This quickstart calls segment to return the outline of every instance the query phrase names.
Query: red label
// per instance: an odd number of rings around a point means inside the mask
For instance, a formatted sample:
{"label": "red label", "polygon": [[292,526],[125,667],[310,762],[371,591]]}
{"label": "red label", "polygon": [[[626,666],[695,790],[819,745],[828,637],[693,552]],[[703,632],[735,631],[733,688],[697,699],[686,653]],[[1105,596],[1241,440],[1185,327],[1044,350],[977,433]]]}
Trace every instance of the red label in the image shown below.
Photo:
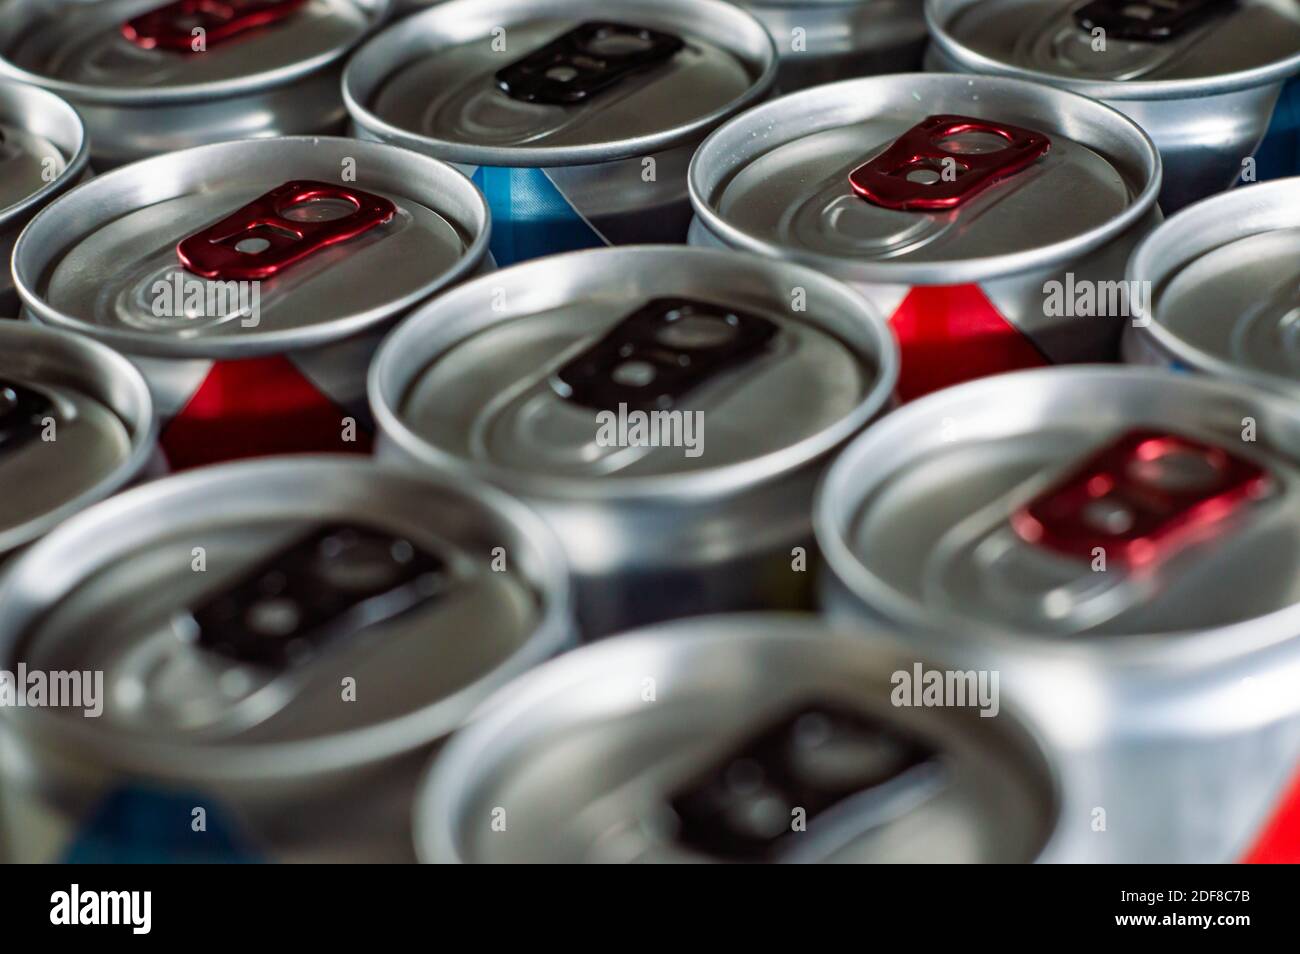
{"label": "red label", "polygon": [[[122,25],[121,32],[126,39],[144,49],[162,49],[178,52],[198,52],[239,36],[252,30],[284,20],[304,5],[307,0],[177,0],[136,17]],[[195,44],[201,37],[203,45],[196,51]]]}
{"label": "red label", "polygon": [[[1050,140],[1043,134],[1011,125],[958,115],[935,115],[927,118],[903,134],[882,153],[855,169],[849,176],[850,185],[857,195],[881,207],[898,210],[944,210],[956,208],[993,184],[1025,169],[1050,149]],[[1006,146],[987,152],[971,152],[948,148],[943,140],[969,133],[983,133],[1005,141]]]}
{"label": "red label", "polygon": [[[322,182],[305,180],[288,182],[267,193],[213,225],[181,241],[176,248],[179,261],[187,270],[204,278],[227,280],[258,280],[268,278],[323,249],[358,236],[392,219],[397,208],[388,199],[358,190]],[[313,221],[286,217],[295,206],[309,213],[311,203],[330,199],[351,205],[353,211],[331,220]]]}
{"label": "red label", "polygon": [[951,385],[998,373],[1044,366],[1050,364],[1025,336],[1000,315],[977,285],[913,287],[889,321],[901,349],[902,364],[898,388],[899,397],[905,402]]}
{"label": "red label", "polygon": [[287,453],[369,453],[372,437],[358,427],[353,441],[344,440],[344,418],[349,416],[282,355],[242,360],[216,362],[180,414],[165,427],[161,441],[171,466],[177,470],[237,459]]}
{"label": "red label", "polygon": [[1271,819],[1260,833],[1254,845],[1242,860],[1252,864],[1300,863],[1300,776],[1298,776]]}

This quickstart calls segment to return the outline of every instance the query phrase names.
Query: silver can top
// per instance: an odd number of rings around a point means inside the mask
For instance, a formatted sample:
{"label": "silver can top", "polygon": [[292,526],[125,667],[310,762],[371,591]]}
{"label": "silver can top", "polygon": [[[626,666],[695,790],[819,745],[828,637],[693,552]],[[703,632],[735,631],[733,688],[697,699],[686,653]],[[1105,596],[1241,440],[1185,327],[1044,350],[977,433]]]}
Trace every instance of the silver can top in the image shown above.
{"label": "silver can top", "polygon": [[603,5],[597,15],[580,0],[453,0],[394,24],[362,47],[348,65],[343,90],[355,123],[371,135],[453,161],[494,166],[557,166],[592,163],[647,154],[700,139],[705,132],[765,94],[775,75],[775,49],[765,29],[747,12],[718,0],[621,0]]}
{"label": "silver can top", "polygon": [[1051,368],[998,376],[937,393],[893,413],[844,451],[819,489],[814,518],[818,543],[835,575],[864,603],[898,623],[958,638],[1034,641],[1113,659],[1167,659],[1174,644],[1183,662],[1199,656],[1233,656],[1293,638],[1300,629],[1300,582],[1290,567],[1300,542],[1300,464],[1295,453],[1300,407],[1240,385],[1150,368]]}
{"label": "silver can top", "polygon": [[71,96],[80,101],[107,103],[157,102],[242,93],[286,83],[337,61],[386,15],[388,0],[245,0],[226,9],[188,10],[184,4],[162,0],[107,0],[95,4],[64,0],[11,0],[0,28],[0,72]]}
{"label": "silver can top", "polygon": [[1173,0],[1134,3],[1113,0],[927,0],[927,17],[935,44],[959,62],[982,72],[1006,72],[1046,81],[1069,79],[1083,84],[1078,91],[1104,98],[1160,98],[1221,92],[1278,81],[1300,69],[1300,7],[1292,0]]}
{"label": "silver can top", "polygon": [[81,758],[153,777],[189,779],[274,778],[355,767],[427,745],[451,731],[490,690],[563,648],[572,638],[564,562],[557,543],[531,511],[494,490],[428,482],[346,458],[292,457],[209,468],[143,485],[71,520],[21,557],[4,580],[0,651],[5,670],[103,672],[102,712],[88,719],[79,707],[16,708],[0,714]]}
{"label": "silver can top", "polygon": [[73,107],[58,97],[44,90],[0,79],[0,230],[24,217],[81,177],[87,168],[89,152],[83,124]]}
{"label": "silver can top", "polygon": [[478,268],[486,254],[490,218],[485,199],[466,177],[442,162],[383,144],[349,139],[299,137],[231,142],[198,147],[145,160],[100,176],[47,207],[24,233],[15,251],[15,280],[26,307],[42,321],[83,332],[129,352],[174,357],[246,357],[331,341],[372,328]]}
{"label": "silver can top", "polygon": [[1150,139],[1130,120],[1105,105],[1059,90],[1015,80],[947,74],[900,74],[839,82],[793,94],[748,111],[714,132],[693,156],[689,176],[692,205],[705,228],[730,246],[812,265],[846,280],[889,283],[946,284],[974,282],[1071,260],[1106,243],[1144,216],[1156,202],[1160,181],[1160,160]]}
{"label": "silver can top", "polygon": [[880,411],[892,391],[899,359],[887,326],[868,304],[843,286],[806,269],[727,252],[668,246],[636,246],[560,255],[488,275],[453,290],[413,316],[386,340],[370,371],[369,398],[383,432],[418,459],[490,479],[524,494],[598,496],[749,484],[803,466],[839,445]]}
{"label": "silver can top", "polygon": [[902,707],[892,701],[900,671],[910,676],[920,664],[898,645],[857,633],[835,633],[811,617],[766,614],[699,618],[647,629],[578,650],[518,680],[486,703],[440,754],[416,802],[416,841],[421,860],[439,862],[677,862],[681,861],[1024,862],[1040,856],[1056,825],[1057,792],[1045,757],[1011,713],[982,719],[976,706]]}
{"label": "silver can top", "polygon": [[145,380],[130,362],[103,346],[75,335],[10,320],[0,320],[0,488],[0,558],[34,539],[74,513],[115,491],[143,470],[154,447],[156,432],[152,403]]}
{"label": "silver can top", "polygon": [[1147,335],[1178,363],[1211,373],[1244,380],[1294,396],[1300,395],[1300,177],[1236,189],[1196,204],[1163,224],[1140,245],[1129,263],[1129,280],[1150,283],[1153,299],[1144,318],[1152,323],[1134,330],[1136,334]]}

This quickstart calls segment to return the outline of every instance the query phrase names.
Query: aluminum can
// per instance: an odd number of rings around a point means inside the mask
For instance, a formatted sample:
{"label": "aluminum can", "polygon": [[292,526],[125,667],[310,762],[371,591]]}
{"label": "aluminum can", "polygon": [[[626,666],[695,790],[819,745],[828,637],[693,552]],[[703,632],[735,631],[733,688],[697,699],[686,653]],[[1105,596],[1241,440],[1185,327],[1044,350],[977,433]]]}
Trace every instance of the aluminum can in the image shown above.
{"label": "aluminum can", "polygon": [[89,132],[94,167],[101,169],[202,144],[242,138],[342,132],[346,118],[339,88],[343,61],[350,50],[387,17],[388,0],[235,0],[228,4],[201,4],[188,0],[106,0],[7,0],[0,23],[0,75],[59,93],[79,110]]}
{"label": "aluminum can", "polygon": [[[12,858],[21,861],[412,861],[410,817],[415,784],[434,747],[492,690],[561,649],[572,637],[565,571],[558,545],[535,514],[491,488],[456,486],[380,470],[372,462],[335,455],[246,461],[169,477],[121,494],[68,522],[13,563],[0,598],[0,666],[29,691],[25,703],[0,707],[3,832]],[[39,676],[51,687],[39,705],[33,692]]]}
{"label": "aluminum can", "polygon": [[684,241],[690,215],[685,179],[690,156],[707,133],[769,92],[777,61],[772,40],[759,22],[736,6],[716,0],[618,0],[602,5],[597,17],[583,0],[451,0],[398,22],[364,45],[350,61],[344,77],[344,93],[357,135],[379,139],[458,164],[488,195],[494,221],[492,254],[500,266],[548,254],[612,244]]}
{"label": "aluminum can", "polygon": [[89,151],[83,125],[75,110],[60,98],[46,91],[0,79],[0,318],[17,315],[18,301],[8,266],[18,234],[35,212],[87,175]]}
{"label": "aluminum can", "polygon": [[114,492],[145,471],[154,452],[157,432],[149,390],[142,376],[126,359],[89,339],[16,321],[0,321],[0,488],[0,562],[77,512]]}
{"label": "aluminum can", "polygon": [[894,702],[899,676],[923,664],[897,641],[830,629],[814,617],[784,613],[700,617],[642,629],[566,655],[522,677],[490,699],[442,751],[416,798],[417,854],[429,862],[859,862],[1017,862],[1052,859],[1059,798],[1054,770],[1032,734],[1007,707],[986,719],[975,706],[911,707]]}
{"label": "aluminum can", "polygon": [[1051,84],[1109,103],[1139,123],[1159,147],[1165,170],[1160,204],[1166,215],[1230,186],[1247,172],[1244,163],[1262,140],[1286,78],[1300,72],[1300,5],[1274,0],[1242,0],[1232,3],[1188,0],[1162,5],[1153,17],[1143,14],[1153,7],[1112,0],[1094,0],[1082,4],[1065,0],[927,0],[926,11],[932,39],[926,62],[930,69],[1009,75]]}
{"label": "aluminum can", "polygon": [[915,71],[920,68],[927,37],[923,0],[740,0],[740,4],[755,15],[772,35],[780,58],[776,84],[778,91],[783,93],[856,76]]}
{"label": "aluminum can", "polygon": [[1300,177],[1242,187],[1195,204],[1167,221],[1139,246],[1130,262],[1129,279],[1153,288],[1147,313],[1128,328],[1123,345],[1127,361],[1202,372],[1274,390],[1293,399],[1300,398],[1300,213]]}
{"label": "aluminum can", "polygon": [[797,608],[811,605],[810,503],[816,478],[832,452],[885,409],[896,381],[897,355],[884,321],[850,289],[802,267],[719,251],[659,246],[592,250],[525,263],[455,288],[405,321],[386,339],[372,366],[368,391],[378,430],[377,454],[402,466],[443,471],[467,483],[491,482],[529,503],[549,521],[566,548],[577,591],[579,621],[589,639],[666,617],[732,609]]}
{"label": "aluminum can", "polygon": [[24,231],[14,255],[15,277],[28,316],[91,336],[128,355],[146,374],[165,425],[161,444],[176,469],[236,458],[276,453],[368,451],[370,439],[365,397],[366,368],[384,332],[402,315],[436,291],[485,265],[489,226],[487,203],[468,179],[446,164],[388,145],[349,139],[300,137],[213,144],[150,159],[99,176],[47,207]]}
{"label": "aluminum can", "polygon": [[1082,367],[1041,369],[991,377],[930,396],[885,418],[839,456],[818,492],[814,524],[827,566],[822,599],[832,619],[884,620],[911,633],[917,648],[963,668],[1000,671],[1000,685],[1057,753],[1063,773],[1063,851],[1074,860],[1115,862],[1228,862],[1247,855],[1284,790],[1300,756],[1300,585],[1291,567],[1300,537],[1296,443],[1300,406],[1241,384],[1147,368]]}
{"label": "aluminum can", "polygon": [[[1136,125],[1110,108],[1067,92],[1012,79],[931,74],[908,74],[850,80],[796,93],[758,107],[724,125],[703,144],[692,162],[689,180],[696,219],[691,228],[692,244],[719,244],[805,264],[851,284],[888,316],[903,353],[899,395],[905,400],[982,375],[1058,362],[1115,360],[1129,307],[1124,295],[1097,293],[1120,284],[1131,248],[1158,222],[1159,158],[1150,140]],[[1087,302],[1074,289],[1094,289]]]}

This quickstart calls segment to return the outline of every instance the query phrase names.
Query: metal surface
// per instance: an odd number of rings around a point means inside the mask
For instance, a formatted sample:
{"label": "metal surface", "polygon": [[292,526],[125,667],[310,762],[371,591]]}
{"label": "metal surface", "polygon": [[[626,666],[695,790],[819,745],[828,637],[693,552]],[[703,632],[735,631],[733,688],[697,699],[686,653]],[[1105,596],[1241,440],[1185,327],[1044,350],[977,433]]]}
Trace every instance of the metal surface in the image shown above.
{"label": "metal surface", "polygon": [[776,83],[777,90],[783,93],[851,77],[912,71],[920,67],[927,36],[922,0],[739,0],[771,32],[780,58]]}
{"label": "metal surface", "polygon": [[[295,396],[284,409],[284,428],[274,432],[278,406],[273,392],[236,408],[251,442],[266,451],[350,449],[340,443],[339,418],[364,413],[365,369],[381,336],[401,314],[439,290],[485,266],[490,221],[485,199],[467,179],[445,164],[388,145],[338,138],[288,138],[215,144],[155,158],[104,174],[50,206],[30,224],[15,249],[15,277],[28,315],[48,324],[90,335],[130,356],[144,370],[166,419],[181,413],[222,363],[287,356]],[[238,284],[206,280],[183,269],[176,244],[227,217],[289,178],[334,182],[341,189],[361,189],[393,204],[397,213],[388,221],[346,242],[336,243],[270,278]],[[285,212],[305,229],[327,228],[353,209],[325,197],[298,204]],[[311,389],[320,393],[322,446],[299,447],[292,443]],[[225,391],[286,386],[270,382],[246,362],[240,380],[212,399],[219,405],[241,400]],[[186,443],[213,443],[213,455],[229,453],[210,434]],[[206,405],[205,415],[221,419],[221,406]],[[252,442],[258,428],[266,432],[267,441]]]}
{"label": "metal surface", "polygon": [[[100,817],[95,810],[121,791],[174,792],[237,822],[239,850],[274,860],[408,860],[410,804],[417,766],[487,693],[564,647],[573,638],[563,557],[545,526],[521,505],[489,489],[437,483],[380,470],[368,462],[321,457],[268,460],[209,469],[149,484],[113,499],[70,522],[14,564],[3,583],[0,647],[5,669],[104,672],[103,713],[95,719],[68,708],[13,708],[0,711],[7,790],[2,803],[5,834],[18,859],[37,860],[73,855]],[[407,553],[424,551],[437,566],[436,587],[398,613],[371,622],[348,616],[330,641],[305,652],[306,631],[288,658],[251,660],[192,631],[208,632],[211,600],[269,557],[290,587],[247,610],[249,625],[284,627],[296,573],[308,572],[347,595],[381,578],[374,553],[348,563],[324,548],[297,571],[276,551],[324,525],[399,535]],[[151,819],[119,849],[163,860],[190,835],[188,809],[181,834],[169,832],[165,816]]]}
{"label": "metal surface", "polygon": [[[0,561],[80,510],[118,490],[144,470],[154,449],[157,430],[147,383],[130,363],[104,346],[70,334],[12,321],[0,321],[0,420],[7,438],[0,445]],[[42,411],[32,419],[22,420],[12,401],[15,387],[36,394]]]}
{"label": "metal surface", "polygon": [[9,263],[18,234],[35,212],[88,174],[89,149],[81,119],[70,105],[56,96],[40,89],[0,80],[0,315],[16,314],[18,302],[10,274]]}
{"label": "metal surface", "polygon": [[[370,400],[380,431],[379,454],[405,464],[495,483],[533,504],[557,528],[578,579],[580,616],[590,637],[674,614],[798,604],[808,575],[793,569],[793,548],[808,544],[807,496],[826,456],[882,410],[893,388],[898,360],[886,328],[870,307],[845,287],[796,266],[722,252],[675,248],[635,247],[578,253],[497,272],[446,294],[407,321],[387,339],[370,372]],[[651,300],[685,298],[746,313],[778,329],[755,357],[700,375],[671,410],[698,422],[699,448],[601,440],[600,412],[563,396],[553,385],[554,373]],[[678,332],[665,329],[661,341],[710,346],[710,327],[692,329],[689,317]],[[614,382],[626,368],[605,372]]]}
{"label": "metal surface", "polygon": [[689,156],[708,131],[768,93],[776,69],[772,41],[760,24],[739,8],[716,0],[619,1],[600,8],[599,18],[681,40],[683,46],[664,61],[630,73],[575,105],[546,104],[513,97],[500,87],[497,74],[594,18],[589,5],[573,0],[452,0],[400,21],[364,45],[349,63],[344,79],[344,96],[357,133],[460,164],[488,194],[497,231],[492,254],[503,265],[544,254],[608,244],[683,240],[690,213],[684,179]]}
{"label": "metal surface", "polygon": [[928,68],[1015,76],[1059,86],[1109,103],[1133,118],[1149,133],[1160,149],[1166,172],[1160,202],[1166,214],[1229,186],[1243,173],[1243,161],[1260,143],[1285,78],[1300,72],[1300,8],[1288,0],[1245,0],[1220,6],[1222,11],[1162,42],[1129,41],[1108,35],[1104,49],[1097,49],[1096,38],[1075,21],[1075,0],[927,0],[926,13],[933,39],[927,58]]}
{"label": "metal surface", "polygon": [[[692,244],[719,244],[806,264],[850,283],[892,318],[903,347],[903,397],[909,397],[978,374],[1053,361],[1114,359],[1127,313],[1121,310],[1094,315],[1054,314],[1047,306],[1052,283],[1099,283],[1120,280],[1131,247],[1158,222],[1159,156],[1143,131],[1111,108],[1059,90],[1004,78],[910,74],[847,81],[797,93],[756,108],[724,125],[703,144],[692,162],[689,181],[697,219],[690,234]],[[953,210],[933,212],[884,209],[856,195],[848,176],[933,114],[957,114],[992,124],[1021,126],[1050,138],[1051,149],[1022,171],[996,183]],[[968,155],[985,162],[1008,146],[1004,138],[972,131],[952,137],[931,181],[944,190],[943,165],[950,157],[955,171]],[[904,311],[919,289],[925,301],[920,319],[904,321]],[[924,289],[953,289],[949,299]],[[920,195],[927,187],[924,182],[907,184]]]}
{"label": "metal surface", "polygon": [[[1231,861],[1243,855],[1300,756],[1300,711],[1293,688],[1300,675],[1300,588],[1291,570],[1300,540],[1300,463],[1295,456],[1300,410],[1259,391],[1169,372],[1097,367],[1043,370],[995,377],[943,392],[890,415],[838,458],[818,492],[814,526],[829,569],[823,588],[824,603],[834,618],[885,619],[914,633],[917,646],[965,667],[998,669],[1008,698],[1015,698],[1063,758],[1069,854],[1082,860]],[[1154,561],[1135,566],[1121,558],[1120,545],[1145,518],[1123,504],[1124,485],[1089,483],[1093,532],[1110,538],[1083,558],[1041,545],[1015,530],[1016,513],[1121,435],[1142,428],[1205,443],[1267,474],[1268,492],[1243,501]],[[1213,462],[1172,445],[1125,465],[1126,479],[1147,487],[1138,498],[1155,507],[1159,489],[1210,496],[1216,480]]]}
{"label": "metal surface", "polygon": [[285,18],[224,41],[204,39],[204,50],[142,49],[122,33],[125,22],[164,6],[157,0],[109,0],[93,4],[68,0],[9,0],[0,27],[0,75],[53,90],[76,106],[89,129],[94,165],[100,169],[179,149],[231,139],[340,131],[346,115],[338,92],[344,56],[387,16],[388,0],[312,0]]}
{"label": "metal surface", "polygon": [[[900,708],[890,703],[892,675],[911,671],[916,659],[895,640],[829,629],[812,617],[769,614],[701,618],[642,630],[567,655],[517,681],[490,699],[441,753],[418,797],[415,821],[419,858],[434,862],[668,862],[720,860],[728,856],[700,848],[701,835],[786,831],[777,860],[847,862],[982,862],[1051,859],[1058,798],[1053,771],[1036,743],[1012,713],[982,719],[974,708]],[[912,739],[929,757],[881,783],[861,789],[820,814],[810,810],[806,831],[790,832],[794,809],[770,772],[747,789],[734,770],[713,797],[730,824],[705,818],[688,831],[679,793],[775,720],[797,710],[814,710],[793,727],[800,778],[839,779],[866,765],[889,765],[888,734]],[[866,720],[880,734],[825,738],[827,709]]]}
{"label": "metal surface", "polygon": [[1154,296],[1145,322],[1135,324],[1126,334],[1123,351],[1129,361],[1193,370],[1247,382],[1294,397],[1300,396],[1300,290],[1300,177],[1240,188],[1194,205],[1165,223],[1139,246],[1129,264],[1129,280],[1150,282]]}

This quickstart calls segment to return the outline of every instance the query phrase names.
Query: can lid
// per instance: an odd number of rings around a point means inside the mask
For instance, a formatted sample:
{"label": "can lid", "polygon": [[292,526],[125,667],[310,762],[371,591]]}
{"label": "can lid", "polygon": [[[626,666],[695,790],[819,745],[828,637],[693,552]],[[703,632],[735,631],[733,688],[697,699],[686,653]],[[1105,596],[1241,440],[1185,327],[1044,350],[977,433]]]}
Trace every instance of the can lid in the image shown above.
{"label": "can lid", "polygon": [[936,46],[962,66],[983,73],[1008,73],[1047,82],[1070,80],[1074,90],[1103,99],[1152,99],[1206,95],[1276,82],[1300,68],[1300,7],[1271,0],[1161,0],[1157,1],[1093,0],[1085,3],[1026,0],[928,0],[926,14]]}
{"label": "can lid", "polygon": [[452,161],[478,165],[548,167],[587,164],[645,155],[698,140],[705,132],[765,94],[774,79],[776,56],[772,40],[758,21],[736,6],[716,0],[628,0],[606,19],[591,20],[589,5],[573,0],[452,0],[396,23],[365,44],[349,62],[344,79],[344,96],[354,121],[370,135]]}
{"label": "can lid", "polygon": [[1221,662],[1294,637],[1300,617],[1300,587],[1291,571],[1289,555],[1300,540],[1300,504],[1294,491],[1300,468],[1292,438],[1300,421],[1296,407],[1260,391],[1211,379],[1146,368],[1075,367],[1019,372],[970,383],[924,398],[890,415],[838,457],[819,491],[814,519],[818,543],[837,578],[872,609],[899,623],[983,640],[986,646],[1047,647],[1109,665],[1168,664],[1175,636],[1179,663]]}
{"label": "can lid", "polygon": [[234,95],[286,83],[323,68],[340,59],[387,15],[389,0],[234,0],[222,4],[191,0],[112,0],[103,3],[65,2],[18,5],[0,26],[0,74],[43,86],[82,102],[129,105]]}
{"label": "can lid", "polygon": [[1066,92],[1016,80],[946,74],[905,74],[846,81],[793,94],[751,110],[725,124],[705,141],[691,162],[689,177],[692,204],[704,227],[729,246],[811,264],[842,279],[868,282],[948,285],[979,281],[1073,261],[1122,233],[1154,207],[1160,183],[1160,161],[1152,142],[1134,123],[1108,107]]}
{"label": "can lid", "polygon": [[179,357],[249,357],[334,341],[372,328],[478,268],[486,255],[490,216],[483,196],[463,175],[439,161],[382,144],[348,139],[307,137],[232,142],[194,148],[135,163],[91,180],[36,216],[15,249],[15,280],[27,308],[42,321],[84,332],[131,353]]}
{"label": "can lid", "polygon": [[[1040,855],[1056,828],[1058,805],[1053,769],[1011,712],[986,720],[975,706],[907,707],[892,703],[898,676],[932,668],[880,633],[833,632],[810,617],[768,614],[695,619],[645,629],[571,653],[523,677],[488,701],[440,755],[416,799],[416,843],[421,860],[434,862],[827,861],[1028,861]],[[504,831],[492,831],[493,808],[503,808],[510,823]],[[568,753],[565,772],[548,771],[561,748]]]}
{"label": "can lid", "polygon": [[511,268],[460,286],[411,317],[386,341],[372,367],[369,388],[372,407],[384,433],[418,458],[482,476],[523,493],[620,496],[754,483],[790,471],[829,451],[877,414],[892,391],[897,372],[896,347],[883,320],[848,289],[806,269],[714,250],[649,246],[579,252]]}
{"label": "can lid", "polygon": [[1293,395],[1300,394],[1300,179],[1292,178],[1240,188],[1198,203],[1165,222],[1139,245],[1129,263],[1128,278],[1151,290],[1149,300],[1131,334],[1152,341],[1160,351],[1186,366]]}
{"label": "can lid", "polygon": [[53,94],[37,88],[0,79],[0,231],[12,223],[21,222],[35,209],[75,183],[86,171],[89,156],[87,139],[82,122],[73,107]]}
{"label": "can lid", "polygon": [[[103,671],[103,713],[87,720],[76,706],[7,709],[1,714],[46,745],[84,762],[148,777],[191,781],[284,778],[353,768],[431,744],[452,731],[490,691],[564,647],[573,638],[565,564],[550,530],[521,504],[489,488],[458,486],[378,469],[369,460],[293,456],[207,468],[143,485],[73,519],[17,559],[3,582],[6,617],[0,624],[0,657],[11,672],[19,661],[38,671]],[[506,570],[491,565],[494,546],[510,554]],[[353,678],[354,699],[338,704],[345,677]]]}
{"label": "can lid", "polygon": [[143,469],[154,448],[156,429],[148,387],[139,372],[126,359],[93,341],[23,322],[0,320],[0,483],[6,490],[0,497],[0,558],[34,539],[73,514],[121,487]]}

